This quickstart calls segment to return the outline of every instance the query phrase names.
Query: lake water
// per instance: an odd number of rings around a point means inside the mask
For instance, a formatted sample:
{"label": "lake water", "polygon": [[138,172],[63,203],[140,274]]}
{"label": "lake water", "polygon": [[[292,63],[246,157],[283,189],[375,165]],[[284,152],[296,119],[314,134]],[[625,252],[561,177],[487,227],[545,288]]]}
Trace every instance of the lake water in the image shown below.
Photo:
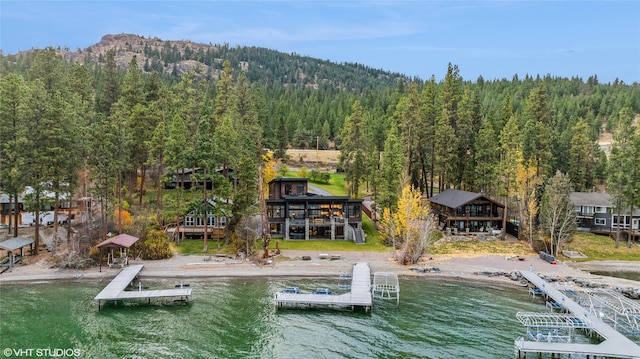
{"label": "lake water", "polygon": [[603,271],[595,271],[590,273],[592,273],[592,274],[612,277],[621,278],[632,280],[639,282],[639,286],[640,284],[640,272],[631,272],[609,271],[611,272]]}
{"label": "lake water", "polygon": [[[401,299],[398,307],[395,302],[375,300],[371,313],[327,310],[276,309],[272,301],[274,293],[282,288],[296,286],[308,290],[327,286],[339,293],[337,279],[329,278],[308,279],[274,278],[226,279],[189,281],[193,294],[188,305],[174,305],[172,300],[152,300],[151,305],[141,303],[107,304],[101,311],[93,299],[106,284],[86,281],[13,285],[0,287],[0,349],[14,357],[34,357],[38,354],[75,354],[85,358],[514,358],[514,339],[525,335],[525,328],[515,319],[518,311],[546,311],[543,300],[530,298],[525,288],[508,288],[418,279],[401,280]],[[170,288],[177,282],[173,280],[142,282],[151,289]]]}

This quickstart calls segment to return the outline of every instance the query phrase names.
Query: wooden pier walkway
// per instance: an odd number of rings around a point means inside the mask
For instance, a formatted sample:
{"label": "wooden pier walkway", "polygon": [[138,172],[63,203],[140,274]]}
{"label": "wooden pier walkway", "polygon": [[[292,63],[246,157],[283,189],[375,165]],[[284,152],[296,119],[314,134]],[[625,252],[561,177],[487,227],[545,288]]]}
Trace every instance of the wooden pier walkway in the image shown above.
{"label": "wooden pier walkway", "polygon": [[362,307],[368,312],[371,308],[372,304],[371,283],[371,275],[370,268],[367,263],[359,262],[354,265],[352,274],[351,291],[347,293],[339,295],[323,294],[297,293],[291,293],[279,292],[275,294],[274,300],[277,306],[282,306],[286,304],[301,305],[314,305],[344,307]]}
{"label": "wooden pier walkway", "polygon": [[183,300],[187,300],[192,291],[191,288],[185,288],[161,290],[135,290],[127,291],[125,290],[136,277],[142,269],[144,265],[131,265],[123,269],[94,299],[98,301],[99,309],[101,309],[101,301],[133,299],[147,299],[149,302],[151,298],[170,297],[179,297]]}
{"label": "wooden pier walkway", "polygon": [[578,354],[595,357],[606,357],[640,359],[640,347],[628,338],[614,329],[592,313],[574,301],[559,290],[539,277],[534,272],[521,270],[520,273],[531,283],[543,292],[543,294],[551,298],[557,303],[561,304],[563,308],[588,326],[605,340],[598,344],[587,344],[552,342],[527,341],[522,338],[516,339],[515,344],[518,355],[520,358],[520,353],[524,353],[526,358],[526,352],[539,353],[566,354]]}

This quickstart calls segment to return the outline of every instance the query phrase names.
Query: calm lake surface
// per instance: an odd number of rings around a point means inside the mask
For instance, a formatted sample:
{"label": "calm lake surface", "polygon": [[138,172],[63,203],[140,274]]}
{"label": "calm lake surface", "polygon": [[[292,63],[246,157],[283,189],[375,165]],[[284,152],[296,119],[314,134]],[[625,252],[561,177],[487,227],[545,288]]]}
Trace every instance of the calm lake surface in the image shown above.
{"label": "calm lake surface", "polygon": [[[340,292],[337,279],[329,278],[306,279],[276,278],[226,279],[189,281],[193,294],[188,305],[174,305],[172,300],[154,300],[151,305],[135,302],[124,304],[107,304],[101,311],[93,299],[106,284],[86,281],[13,285],[0,287],[0,350],[39,349],[45,348],[76,351],[83,358],[500,358],[514,358],[514,340],[525,334],[525,328],[515,319],[518,311],[547,311],[541,298],[531,300],[525,288],[519,289],[417,279],[401,280],[401,298],[399,307],[394,302],[375,300],[371,313],[310,309],[276,309],[272,301],[274,293],[286,287],[296,286],[309,291],[319,287],[329,287],[336,293]],[[146,282],[142,283],[151,289],[172,288],[177,282],[173,280]]]}

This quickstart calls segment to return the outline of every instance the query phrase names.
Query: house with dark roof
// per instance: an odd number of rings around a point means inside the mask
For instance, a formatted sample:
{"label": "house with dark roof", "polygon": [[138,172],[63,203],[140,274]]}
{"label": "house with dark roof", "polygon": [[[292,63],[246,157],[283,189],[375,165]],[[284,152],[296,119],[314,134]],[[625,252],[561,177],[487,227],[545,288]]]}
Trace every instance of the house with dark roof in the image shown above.
{"label": "house with dark roof", "polygon": [[613,204],[612,206],[610,195],[605,193],[570,192],[570,198],[574,205],[578,231],[590,231],[596,233],[609,233],[612,227],[613,213]]}
{"label": "house with dark roof", "polygon": [[[213,180],[209,179],[205,180],[201,179],[204,174],[204,169],[199,167],[192,168],[183,168],[171,173],[167,174],[163,185],[165,189],[174,189],[180,187],[188,190],[196,186],[203,186],[206,182],[207,189],[212,191],[213,185]],[[230,168],[225,168],[219,167],[214,171],[218,174],[224,176],[228,176],[230,181],[233,181],[233,174],[234,170]]]}
{"label": "house with dark roof", "polygon": [[[15,203],[13,197],[11,199],[8,194],[0,193],[0,224],[8,224],[14,221],[16,210],[19,214],[24,210],[23,199],[24,196],[21,193],[18,197],[18,203]],[[18,225],[22,224],[22,217],[18,215]]]}
{"label": "house with dark roof", "polygon": [[362,199],[353,199],[347,196],[330,196],[320,195],[309,192],[308,178],[277,178],[269,182],[269,196],[265,201],[269,226],[270,237],[281,237],[286,240],[293,239],[307,240],[312,239],[343,240],[352,240],[357,243],[364,243],[364,233],[362,229]]}
{"label": "house with dark roof", "polygon": [[226,237],[227,221],[231,214],[230,210],[232,202],[228,200],[217,197],[211,197],[201,203],[196,207],[192,208],[184,217],[180,226],[167,228],[167,233],[172,240],[175,236],[183,234],[187,238],[204,238],[205,228],[205,220],[206,224],[207,238],[220,239]]}
{"label": "house with dark roof", "polygon": [[598,234],[609,234],[618,230],[618,224],[622,230],[626,232],[630,229],[635,232],[635,236],[639,235],[640,227],[640,208],[635,208],[632,216],[630,212],[630,208],[620,211],[620,218],[618,218],[618,212],[614,207],[610,195],[607,193],[571,192],[570,197],[574,205],[577,221],[577,229],[583,231],[588,231]]}
{"label": "house with dark roof", "polygon": [[441,228],[450,228],[455,231],[484,232],[502,228],[502,224],[504,209],[504,205],[490,198],[483,193],[478,193],[452,189],[448,189],[429,198],[429,200],[432,212],[437,215],[438,221]]}

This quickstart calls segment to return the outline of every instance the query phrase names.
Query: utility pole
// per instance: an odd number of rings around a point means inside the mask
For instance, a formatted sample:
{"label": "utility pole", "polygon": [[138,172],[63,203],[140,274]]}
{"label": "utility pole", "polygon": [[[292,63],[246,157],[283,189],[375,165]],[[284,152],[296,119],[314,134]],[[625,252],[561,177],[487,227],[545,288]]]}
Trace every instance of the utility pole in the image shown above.
{"label": "utility pole", "polygon": [[318,168],[319,152],[319,136],[316,136],[316,169]]}

